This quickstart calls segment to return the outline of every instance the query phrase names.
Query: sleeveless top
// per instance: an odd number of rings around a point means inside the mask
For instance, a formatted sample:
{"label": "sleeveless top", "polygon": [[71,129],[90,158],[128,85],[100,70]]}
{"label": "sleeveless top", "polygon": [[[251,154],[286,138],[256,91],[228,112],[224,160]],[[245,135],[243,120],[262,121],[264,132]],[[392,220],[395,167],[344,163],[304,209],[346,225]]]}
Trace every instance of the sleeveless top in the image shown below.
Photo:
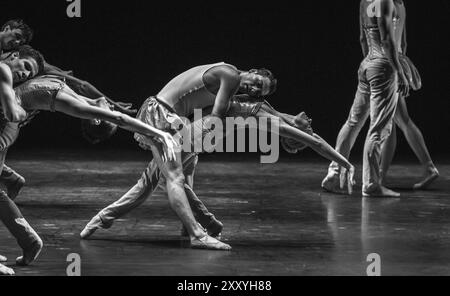
{"label": "sleeveless top", "polygon": [[193,114],[195,109],[203,109],[214,105],[216,97],[215,91],[204,81],[204,75],[210,70],[216,67],[225,66],[232,68],[238,75],[238,71],[234,66],[221,62],[223,63],[218,63],[199,66],[190,69],[174,78],[161,90],[157,96],[158,100],[162,101],[175,111],[179,115],[187,118]]}

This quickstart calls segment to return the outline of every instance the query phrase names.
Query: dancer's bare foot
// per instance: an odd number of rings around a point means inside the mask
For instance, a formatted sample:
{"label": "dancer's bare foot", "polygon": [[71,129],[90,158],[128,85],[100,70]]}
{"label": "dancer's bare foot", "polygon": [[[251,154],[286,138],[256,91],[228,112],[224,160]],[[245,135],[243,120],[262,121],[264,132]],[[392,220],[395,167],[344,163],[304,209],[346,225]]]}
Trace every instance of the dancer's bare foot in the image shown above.
{"label": "dancer's bare foot", "polygon": [[367,191],[364,192],[363,190],[363,197],[399,197],[402,195],[383,186],[381,186],[369,192]]}
{"label": "dancer's bare foot", "polygon": [[415,190],[422,190],[428,188],[435,180],[439,178],[440,175],[438,170],[434,167],[430,168],[428,168],[425,173],[425,175],[422,181],[414,185],[413,188]]}
{"label": "dancer's bare foot", "polygon": [[326,191],[332,193],[341,194],[344,192],[343,191],[340,187],[340,180],[339,175],[333,174],[328,174],[322,182],[321,187]]}
{"label": "dancer's bare foot", "polygon": [[7,275],[11,276],[15,274],[13,270],[13,269],[7,267],[1,264],[0,265],[0,275]]}
{"label": "dancer's bare foot", "polygon": [[7,258],[1,255],[0,256],[0,262],[6,262],[7,260]]}
{"label": "dancer's bare foot", "polygon": [[214,250],[225,251],[229,251],[232,249],[230,245],[224,243],[206,234],[205,235],[205,236],[201,238],[191,238],[191,248],[194,249],[201,249]]}
{"label": "dancer's bare foot", "polygon": [[32,262],[36,260],[42,250],[43,246],[43,242],[40,238],[39,239],[35,241],[31,247],[26,250],[23,250],[23,256],[18,257],[16,260],[16,264],[19,266],[27,266],[31,264]]}

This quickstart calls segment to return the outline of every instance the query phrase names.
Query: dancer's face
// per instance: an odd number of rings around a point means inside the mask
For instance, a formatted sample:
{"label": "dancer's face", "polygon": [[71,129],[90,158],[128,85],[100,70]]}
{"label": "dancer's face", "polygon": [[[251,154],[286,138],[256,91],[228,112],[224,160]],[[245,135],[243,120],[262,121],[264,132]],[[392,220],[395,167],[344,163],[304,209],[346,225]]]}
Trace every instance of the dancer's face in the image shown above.
{"label": "dancer's face", "polygon": [[262,75],[250,72],[246,72],[241,76],[241,80],[240,91],[253,97],[258,97],[267,96],[270,91],[270,86],[271,82],[270,79]]}
{"label": "dancer's face", "polygon": [[34,77],[38,74],[39,67],[35,59],[29,57],[25,58],[20,58],[18,52],[10,54],[12,55],[4,61],[10,68],[13,76],[13,80],[14,84],[23,82]]}
{"label": "dancer's face", "polygon": [[11,30],[9,26],[6,26],[6,27],[2,33],[3,33],[3,37],[1,40],[1,46],[2,50],[6,51],[10,51],[16,49],[20,46],[25,44],[26,42],[23,33],[21,29],[12,29]]}

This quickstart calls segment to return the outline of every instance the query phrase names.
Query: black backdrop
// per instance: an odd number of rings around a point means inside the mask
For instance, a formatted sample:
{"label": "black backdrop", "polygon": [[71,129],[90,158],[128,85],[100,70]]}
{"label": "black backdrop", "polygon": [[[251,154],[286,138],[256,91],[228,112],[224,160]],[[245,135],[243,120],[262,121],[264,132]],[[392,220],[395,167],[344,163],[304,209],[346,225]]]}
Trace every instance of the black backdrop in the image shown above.
{"label": "black backdrop", "polygon": [[[24,18],[36,31],[32,45],[42,51],[49,62],[65,69],[73,69],[78,76],[91,82],[111,97],[132,102],[138,106],[147,97],[154,94],[175,75],[195,65],[220,61],[231,63],[243,69],[266,67],[274,71],[279,80],[279,90],[270,100],[278,110],[290,113],[305,111],[313,118],[315,130],[333,145],[340,127],[345,121],[357,85],[356,74],[362,56],[359,44],[358,9],[360,1],[297,1],[289,3],[273,2],[267,4],[257,1],[242,3],[226,1],[192,1],[187,4],[178,4],[174,1],[116,1],[82,0],[82,18],[67,18],[66,7],[70,4],[66,0],[38,1],[3,1],[1,5],[1,22],[14,18]],[[423,76],[424,88],[410,97],[408,102],[411,116],[422,130],[433,153],[447,154],[449,149],[449,49],[450,2],[446,0],[422,1],[407,1],[409,50],[408,54],[417,65]],[[24,129],[16,145],[18,149],[39,148],[87,148],[91,147],[80,137],[78,121],[58,114],[41,114],[30,126]],[[113,139],[95,148],[111,147],[137,149],[131,134],[122,131]],[[398,150],[412,154],[402,139]],[[361,135],[356,149],[360,150],[365,135]]]}

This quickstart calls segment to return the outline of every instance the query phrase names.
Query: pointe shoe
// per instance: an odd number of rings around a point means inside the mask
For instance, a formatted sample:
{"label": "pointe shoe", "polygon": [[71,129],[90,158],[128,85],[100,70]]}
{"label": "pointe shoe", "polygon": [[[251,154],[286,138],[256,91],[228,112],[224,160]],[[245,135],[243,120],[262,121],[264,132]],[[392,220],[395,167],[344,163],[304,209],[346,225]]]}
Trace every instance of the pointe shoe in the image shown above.
{"label": "pointe shoe", "polygon": [[23,256],[18,257],[16,260],[16,264],[19,266],[27,266],[29,265],[36,260],[42,250],[43,246],[43,242],[39,237],[32,245],[31,247],[26,250],[23,251]]}
{"label": "pointe shoe", "polygon": [[434,168],[430,170],[427,170],[426,175],[422,181],[414,185],[413,188],[415,190],[420,190],[427,189],[435,180],[439,178],[440,175],[438,170],[435,168]]}
{"label": "pointe shoe", "polygon": [[84,240],[85,239],[87,239],[94,234],[97,229],[106,228],[107,228],[104,224],[99,215],[95,215],[91,220],[80,233],[80,238]]}
{"label": "pointe shoe", "polygon": [[224,243],[208,235],[203,236],[205,237],[199,238],[195,238],[191,239],[191,248],[194,249],[219,250],[222,251],[229,251],[232,249],[230,245]]}
{"label": "pointe shoe", "polygon": [[322,182],[321,187],[326,191],[331,193],[335,193],[339,194],[343,193],[343,191],[340,187],[340,180],[338,175],[333,175],[328,175]]}
{"label": "pointe shoe", "polygon": [[14,272],[13,269],[7,267],[1,264],[0,265],[0,275],[6,275],[11,276],[16,274]]}
{"label": "pointe shoe", "polygon": [[1,255],[0,256],[0,262],[7,262],[7,258]]}
{"label": "pointe shoe", "polygon": [[363,194],[362,192],[363,197],[379,197],[392,198],[399,197],[402,195],[383,186],[381,186],[376,189],[369,191],[371,192],[363,191]]}

